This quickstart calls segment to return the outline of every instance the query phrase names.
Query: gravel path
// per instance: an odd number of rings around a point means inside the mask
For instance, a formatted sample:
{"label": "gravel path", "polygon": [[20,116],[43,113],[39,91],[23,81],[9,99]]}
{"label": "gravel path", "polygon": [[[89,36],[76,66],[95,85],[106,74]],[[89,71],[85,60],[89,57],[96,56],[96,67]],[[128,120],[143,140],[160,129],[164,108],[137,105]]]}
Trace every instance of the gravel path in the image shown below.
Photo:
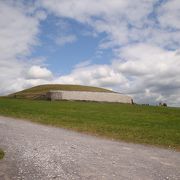
{"label": "gravel path", "polygon": [[156,180],[167,179],[180,179],[180,153],[158,148],[121,142],[111,141],[62,129],[40,125],[25,121],[10,118],[0,117],[0,146],[5,150],[6,154],[5,159],[0,162],[0,180],[47,180],[52,179],[69,180],[73,179],[82,180],[97,180],[124,180],[129,179],[136,180],[147,180],[152,179]]}

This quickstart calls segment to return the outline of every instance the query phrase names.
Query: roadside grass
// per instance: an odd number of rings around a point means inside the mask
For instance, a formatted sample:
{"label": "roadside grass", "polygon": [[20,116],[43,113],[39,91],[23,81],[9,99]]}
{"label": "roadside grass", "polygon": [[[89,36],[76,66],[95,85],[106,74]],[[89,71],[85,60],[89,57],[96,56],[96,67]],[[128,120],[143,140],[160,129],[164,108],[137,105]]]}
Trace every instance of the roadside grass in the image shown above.
{"label": "roadside grass", "polygon": [[61,127],[100,136],[107,137],[111,139],[121,140],[129,142],[154,145],[173,149],[180,150],[180,108],[160,107],[147,106],[135,105],[112,103],[81,102],[59,101],[52,102],[48,101],[32,100],[21,99],[5,98],[0,98],[0,114],[5,116],[9,116],[19,118],[27,119],[31,121],[54,126]]}
{"label": "roadside grass", "polygon": [[3,159],[4,155],[3,149],[2,151],[0,148],[0,160]]}

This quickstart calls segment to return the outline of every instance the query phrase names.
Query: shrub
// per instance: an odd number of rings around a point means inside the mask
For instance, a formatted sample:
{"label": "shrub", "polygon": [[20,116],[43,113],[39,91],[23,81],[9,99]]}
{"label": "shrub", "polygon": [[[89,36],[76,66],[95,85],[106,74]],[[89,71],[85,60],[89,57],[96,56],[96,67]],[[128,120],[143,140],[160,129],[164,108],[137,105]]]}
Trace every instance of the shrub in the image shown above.
{"label": "shrub", "polygon": [[4,153],[0,148],[0,159],[3,159],[4,155]]}

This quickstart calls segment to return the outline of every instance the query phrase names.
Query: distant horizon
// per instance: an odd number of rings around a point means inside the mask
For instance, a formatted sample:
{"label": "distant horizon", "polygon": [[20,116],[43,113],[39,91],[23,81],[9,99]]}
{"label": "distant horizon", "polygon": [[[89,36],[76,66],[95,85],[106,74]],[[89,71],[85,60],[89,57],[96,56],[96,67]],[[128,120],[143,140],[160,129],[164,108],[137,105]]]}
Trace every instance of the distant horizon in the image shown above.
{"label": "distant horizon", "polygon": [[5,95],[38,85],[45,84],[65,84],[93,86],[107,89],[124,94],[128,94],[139,104],[157,104],[160,102],[168,103],[168,106],[180,107],[180,27],[179,14],[180,5],[179,0],[153,0],[149,1],[139,0],[129,1],[131,0],[90,0],[92,1],[84,0],[53,0],[49,1],[45,0],[31,0],[27,1],[23,0],[6,0],[0,2],[0,77],[0,95]]}

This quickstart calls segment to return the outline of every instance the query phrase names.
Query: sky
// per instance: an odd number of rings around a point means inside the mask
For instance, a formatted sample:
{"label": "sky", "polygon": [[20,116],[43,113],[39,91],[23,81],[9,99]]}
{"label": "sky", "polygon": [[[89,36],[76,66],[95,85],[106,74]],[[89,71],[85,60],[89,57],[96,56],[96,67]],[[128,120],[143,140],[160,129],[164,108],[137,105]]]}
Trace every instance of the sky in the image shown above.
{"label": "sky", "polygon": [[0,95],[4,95],[37,85],[42,84],[74,84],[95,86],[107,88],[125,94],[131,95],[136,103],[154,104],[155,105],[161,102],[165,102],[170,106],[180,106],[180,0],[81,0],[0,0]]}

